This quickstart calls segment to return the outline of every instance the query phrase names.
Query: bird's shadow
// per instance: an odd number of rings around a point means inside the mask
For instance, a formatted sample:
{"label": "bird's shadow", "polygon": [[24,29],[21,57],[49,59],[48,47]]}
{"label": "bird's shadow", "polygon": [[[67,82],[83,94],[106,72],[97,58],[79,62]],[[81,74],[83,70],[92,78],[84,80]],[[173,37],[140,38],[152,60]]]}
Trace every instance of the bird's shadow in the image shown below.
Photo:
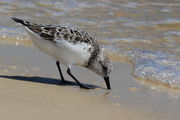
{"label": "bird's shadow", "polygon": [[[6,78],[14,80],[24,81],[31,82],[39,83],[48,84],[54,85],[65,86],[77,86],[79,85],[75,82],[69,81],[67,81],[67,79],[65,83],[62,83],[60,79],[50,78],[45,77],[31,76],[32,77],[26,76],[12,76],[4,75],[0,75],[1,78]],[[94,89],[95,88],[102,88],[100,87],[95,85],[85,84],[84,83],[82,84],[90,87]]]}

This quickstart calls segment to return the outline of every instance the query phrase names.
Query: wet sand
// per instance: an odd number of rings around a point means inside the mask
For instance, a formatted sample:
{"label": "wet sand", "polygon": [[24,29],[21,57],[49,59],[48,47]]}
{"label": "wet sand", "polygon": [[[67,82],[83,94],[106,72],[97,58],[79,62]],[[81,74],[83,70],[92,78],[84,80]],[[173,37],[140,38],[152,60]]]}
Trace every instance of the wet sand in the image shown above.
{"label": "wet sand", "polygon": [[[81,89],[75,84],[72,79],[65,74],[65,66],[61,66],[63,67],[64,76],[68,81],[73,81],[65,85],[59,85],[59,77],[58,72],[55,65],[55,61],[35,48],[30,47],[18,46],[12,45],[0,44],[0,68],[1,72],[0,79],[0,112],[1,120],[23,120],[27,119],[34,120],[60,120],[58,119],[66,120],[72,120],[70,119],[79,120],[111,120],[160,120],[162,119],[167,120],[173,118],[178,120],[178,116],[171,116],[171,114],[166,112],[168,115],[160,113],[156,111],[155,102],[160,105],[157,107],[161,107],[160,103],[161,101],[156,101],[150,94],[146,94],[147,90],[140,84],[135,79],[130,73],[132,68],[128,65],[123,63],[113,63],[114,70],[111,76],[112,91],[107,91],[103,80],[100,76],[96,75],[88,70],[81,67],[73,67],[72,71],[77,78],[82,82],[90,85],[94,85],[95,89],[91,90],[87,90]],[[152,110],[145,110],[149,107],[146,102],[149,102],[150,106],[152,106]],[[158,98],[162,98],[161,94]],[[166,100],[162,100],[165,102],[166,104]],[[163,107],[161,109],[163,112]],[[148,99],[149,101],[145,100]]]}
{"label": "wet sand", "polygon": [[75,92],[71,89],[65,89],[64,87],[44,84],[39,84],[31,82],[23,82],[18,80],[6,79],[1,78],[0,83],[0,107],[1,105],[0,112],[1,120],[23,120],[27,119],[32,120],[85,120],[111,120],[109,119],[116,120],[142,120],[147,119],[145,120],[150,120],[151,116],[146,115],[134,110],[128,109],[122,106],[122,107],[118,106],[107,101],[105,96],[96,96],[84,94],[80,94],[77,92]]}

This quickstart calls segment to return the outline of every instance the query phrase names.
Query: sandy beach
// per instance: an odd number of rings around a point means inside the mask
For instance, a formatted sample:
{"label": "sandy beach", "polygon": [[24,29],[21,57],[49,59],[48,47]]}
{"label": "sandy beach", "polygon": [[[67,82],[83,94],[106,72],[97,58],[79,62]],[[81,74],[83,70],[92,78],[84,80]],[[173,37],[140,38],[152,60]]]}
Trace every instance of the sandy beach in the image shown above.
{"label": "sandy beach", "polygon": [[[1,55],[3,55],[1,62],[0,89],[0,112],[1,120],[73,120],[126,120],[152,120],[153,117],[148,114],[145,114],[140,111],[134,110],[136,109],[129,108],[124,105],[112,103],[107,100],[108,97],[112,92],[100,87],[105,87],[103,79],[100,77],[92,73],[89,74],[88,70],[77,67],[76,66],[74,70],[83,83],[88,83],[92,85],[97,85],[95,90],[87,90],[81,89],[73,83],[65,86],[59,85],[58,75],[56,71],[53,78],[53,73],[56,69],[52,59],[43,54],[39,52],[34,54],[35,58],[32,58],[29,53],[33,54],[33,48],[15,47],[8,44],[9,49],[13,48],[15,52],[8,54],[7,55],[5,51],[1,51]],[[38,57],[46,57],[45,61],[42,59],[36,60],[37,55],[41,55]],[[129,66],[121,64],[113,64],[125,68]],[[27,54],[23,54],[22,50],[26,51],[26,49],[31,49]],[[129,79],[130,75],[125,75],[123,79]],[[72,80],[68,77],[65,73],[65,78],[68,80]],[[97,95],[93,93],[99,91]],[[6,47],[2,45],[1,48]],[[28,67],[32,65],[33,67]],[[35,59],[35,61],[31,60]],[[43,66],[45,66],[45,70]],[[29,70],[25,70],[25,68]],[[26,68],[21,67],[23,66]]]}
{"label": "sandy beach", "polygon": [[[2,0],[0,2],[0,96],[0,120],[180,120],[180,46],[180,23],[179,12],[180,4],[178,0],[141,0],[137,1],[131,0],[92,0],[90,1],[84,0]],[[55,62],[55,60],[43,53],[33,46],[31,39],[23,27],[23,26],[16,23],[10,18],[15,17],[35,23],[47,25],[68,26],[73,28],[77,28],[86,32],[94,38],[105,49],[105,53],[112,61],[114,69],[110,77],[112,90],[108,91],[103,78],[84,68],[76,66],[73,66],[71,71],[76,78],[84,84],[90,85],[95,88],[91,90],[80,89],[74,81],[67,75],[65,65],[61,66],[65,79],[70,82],[65,85],[60,84],[60,77]]]}
{"label": "sandy beach", "polygon": [[0,107],[1,105],[0,112],[1,120],[58,120],[111,120],[141,120],[145,119],[148,120],[152,120],[152,117],[134,110],[122,106],[118,106],[107,101],[106,99],[106,95],[102,96],[96,96],[78,93],[76,89],[76,93],[71,89],[62,87],[57,85],[50,85],[28,82],[23,82],[18,80],[4,79],[1,78],[0,83]]}
{"label": "sandy beach", "polygon": [[[92,90],[87,90],[81,89],[75,84],[72,79],[65,74],[65,66],[63,66],[63,70],[66,80],[71,81],[68,85],[59,85],[59,76],[53,59],[50,57],[42,53],[37,48],[1,44],[0,49],[1,58],[0,61],[1,70],[0,81],[0,112],[1,120],[64,120],[127,120],[166,120],[173,118],[178,119],[178,116],[168,113],[167,115],[163,113],[163,107],[161,108],[162,112],[155,110],[157,105],[161,106],[161,102],[152,97],[155,94],[149,94],[150,90],[139,83],[130,73],[132,69],[128,64],[113,62],[114,70],[111,76],[112,91],[107,91],[103,79],[99,76],[81,67],[73,67],[73,74],[83,83],[92,85],[96,88]],[[161,93],[157,98],[162,98]],[[152,109],[145,109],[150,107],[152,105]],[[166,103],[168,101],[162,100]],[[171,106],[173,103],[168,106]]]}

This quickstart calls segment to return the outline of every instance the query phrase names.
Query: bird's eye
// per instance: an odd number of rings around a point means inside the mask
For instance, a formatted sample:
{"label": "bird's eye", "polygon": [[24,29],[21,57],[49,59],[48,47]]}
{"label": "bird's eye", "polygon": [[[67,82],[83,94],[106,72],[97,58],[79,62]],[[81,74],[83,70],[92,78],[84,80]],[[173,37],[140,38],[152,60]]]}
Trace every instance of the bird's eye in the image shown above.
{"label": "bird's eye", "polygon": [[107,69],[107,67],[103,66],[103,70],[106,71]]}

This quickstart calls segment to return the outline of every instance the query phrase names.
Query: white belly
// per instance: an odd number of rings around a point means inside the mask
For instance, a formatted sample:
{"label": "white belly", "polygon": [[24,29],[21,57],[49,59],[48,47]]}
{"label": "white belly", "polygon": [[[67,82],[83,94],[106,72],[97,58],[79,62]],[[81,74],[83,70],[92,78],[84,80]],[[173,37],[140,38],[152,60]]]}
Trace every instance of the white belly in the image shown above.
{"label": "white belly", "polygon": [[70,65],[72,64],[81,65],[83,66],[86,65],[91,55],[89,51],[88,53],[88,49],[92,47],[92,46],[85,43],[74,44],[70,43],[67,41],[63,40],[59,40],[58,43],[53,42],[46,40],[41,39],[39,36],[34,34],[35,33],[29,32],[27,32],[31,35],[33,43],[36,46],[42,51],[47,54],[51,56],[55,59],[63,63],[63,64]]}

